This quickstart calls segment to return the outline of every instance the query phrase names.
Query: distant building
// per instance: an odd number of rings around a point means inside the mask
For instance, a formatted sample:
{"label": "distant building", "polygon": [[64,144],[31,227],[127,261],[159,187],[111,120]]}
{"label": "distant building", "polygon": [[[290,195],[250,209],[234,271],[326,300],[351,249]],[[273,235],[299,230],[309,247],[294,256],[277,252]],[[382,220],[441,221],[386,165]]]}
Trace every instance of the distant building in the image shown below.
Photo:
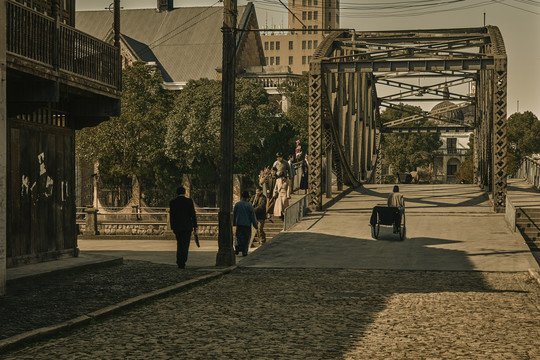
{"label": "distant building", "polygon": [[[461,164],[465,160],[465,156],[469,148],[469,139],[472,132],[443,132],[440,137],[442,144],[438,151],[434,161],[433,172],[433,180],[442,183],[456,183],[456,177],[455,175]],[[474,106],[470,105],[464,108],[449,110],[441,115],[450,120],[468,125],[472,128],[474,120]],[[448,100],[444,100],[432,108],[431,112],[438,112],[442,109],[454,107],[454,103]],[[442,121],[436,123],[443,126],[452,127],[452,125]]]}
{"label": "distant building", "polygon": [[[223,7],[173,7],[173,0],[158,0],[156,8],[121,10],[121,44],[124,67],[135,61],[143,61],[150,64],[154,64],[161,70],[164,81],[164,88],[171,90],[181,90],[189,80],[204,78],[221,80],[222,42]],[[245,67],[264,66],[264,55],[259,32],[239,31],[237,37],[237,57],[236,68],[237,74],[243,74]],[[76,12],[77,28],[105,41],[112,41],[111,23],[113,15],[109,10]],[[238,30],[259,29],[255,9],[251,2],[246,5],[238,7]]]}
{"label": "distant building", "polygon": [[315,50],[322,41],[328,32],[318,31],[313,31],[313,29],[325,29],[329,30],[339,28],[340,18],[339,5],[339,0],[288,0],[288,7],[292,13],[289,13],[288,20],[288,29],[296,29],[293,31],[281,31],[277,29],[264,34],[261,37],[263,43],[265,63],[270,66],[290,66],[292,74],[300,74],[309,70],[309,64]]}

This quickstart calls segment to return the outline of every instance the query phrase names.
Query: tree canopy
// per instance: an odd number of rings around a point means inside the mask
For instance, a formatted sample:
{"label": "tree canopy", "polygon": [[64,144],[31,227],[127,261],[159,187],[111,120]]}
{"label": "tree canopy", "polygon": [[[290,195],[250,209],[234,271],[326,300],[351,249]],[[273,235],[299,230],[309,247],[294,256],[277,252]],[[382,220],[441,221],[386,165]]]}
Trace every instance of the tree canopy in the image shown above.
{"label": "tree canopy", "polygon": [[[432,164],[435,156],[435,152],[442,144],[439,133],[427,133],[423,134],[386,134],[383,138],[383,152],[384,162],[392,167],[395,172],[409,172],[414,170],[418,167],[425,166]],[[421,113],[422,109],[416,106],[400,104],[401,109],[391,108],[387,109],[381,113],[381,121],[384,123],[409,116],[413,113]],[[426,120],[422,120],[413,124],[406,124],[403,126],[418,126],[430,124]]]}
{"label": "tree canopy", "polygon": [[[173,110],[167,119],[167,129],[165,139],[166,153],[172,159],[180,163],[194,174],[199,174],[203,169],[209,182],[213,182],[217,179],[219,166],[221,115],[221,82],[215,80],[201,79],[189,81],[176,100]],[[264,152],[265,140],[269,138],[274,131],[275,125],[281,121],[276,117],[274,108],[269,102],[268,96],[263,87],[253,82],[239,78],[236,82],[235,122],[234,139],[235,172],[251,175],[258,174],[259,170],[257,164],[260,154]]]}
{"label": "tree canopy", "polygon": [[540,122],[535,114],[529,111],[524,111],[526,112],[512,114],[508,119],[507,131],[508,153],[508,173],[513,174],[517,169],[522,159],[527,156],[537,153],[540,153]]}
{"label": "tree canopy", "polygon": [[308,82],[308,74],[306,73],[298,80],[297,84],[293,84],[285,82],[278,87],[278,92],[282,95],[287,98],[288,105],[287,112],[285,115],[287,121],[293,130],[298,134],[298,138],[302,144],[307,144],[308,138],[309,105]]}
{"label": "tree canopy", "polygon": [[98,160],[101,180],[107,185],[130,186],[134,175],[141,183],[160,184],[168,183],[168,179],[160,179],[178,171],[165,156],[163,139],[166,131],[165,120],[173,103],[174,95],[169,91],[163,89],[161,85],[163,81],[161,74],[155,67],[148,66],[143,63],[136,63],[124,69],[122,77],[123,85],[121,116],[112,118],[95,127],[85,128],[76,133],[76,154],[79,159],[92,162]]}

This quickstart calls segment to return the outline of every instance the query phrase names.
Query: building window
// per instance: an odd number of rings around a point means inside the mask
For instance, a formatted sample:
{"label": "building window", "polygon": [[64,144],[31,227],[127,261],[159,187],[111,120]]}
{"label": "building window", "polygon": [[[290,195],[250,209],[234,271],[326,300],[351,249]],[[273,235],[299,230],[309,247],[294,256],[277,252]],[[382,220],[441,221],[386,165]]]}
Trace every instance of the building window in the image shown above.
{"label": "building window", "polygon": [[339,14],[340,13],[336,12],[336,23],[339,23]]}
{"label": "building window", "polygon": [[302,64],[306,64],[306,56],[302,56]]}
{"label": "building window", "polygon": [[292,7],[295,7],[295,0],[292,0]]}
{"label": "building window", "polygon": [[270,65],[274,65],[274,57],[270,57]]}
{"label": "building window", "polygon": [[312,42],[310,39],[308,42],[308,49],[312,49]]}
{"label": "building window", "polygon": [[315,50],[318,46],[318,40],[314,40],[313,43],[313,47]]}
{"label": "building window", "polygon": [[306,6],[306,0],[302,0],[302,6]]}
{"label": "building window", "polygon": [[274,41],[270,42],[270,50],[274,50],[274,42],[272,42]]}
{"label": "building window", "polygon": [[265,57],[265,65],[268,65],[269,58],[267,57]]}
{"label": "building window", "polygon": [[312,13],[310,10],[308,13],[308,20],[312,20]]}
{"label": "building window", "polygon": [[293,41],[289,41],[289,50],[293,50]]}
{"label": "building window", "polygon": [[317,6],[318,4],[318,0],[314,0],[314,5]]}
{"label": "building window", "polygon": [[265,42],[265,50],[268,50],[269,48],[269,43],[267,42]]}
{"label": "building window", "polygon": [[289,56],[289,65],[293,65],[293,56]]}
{"label": "building window", "polygon": [[331,9],[332,5],[332,1],[330,0],[328,2],[328,7],[330,7]]}
{"label": "building window", "polygon": [[305,11],[303,11],[302,14],[302,20],[306,20],[306,17],[307,15]]}
{"label": "building window", "polygon": [[332,17],[331,16],[331,12],[328,13],[328,18],[327,20],[330,24]]}
{"label": "building window", "polygon": [[303,40],[302,43],[302,49],[304,49],[305,51],[306,47],[306,40]]}
{"label": "building window", "polygon": [[278,57],[280,56],[276,57],[276,65],[280,65],[280,57]]}
{"label": "building window", "polygon": [[447,175],[450,176],[454,176],[457,171],[458,165],[451,164],[447,164]]}
{"label": "building window", "polygon": [[313,14],[313,20],[318,20],[318,11],[314,11]]}
{"label": "building window", "polygon": [[447,150],[448,154],[453,154],[457,153],[457,138],[447,138]]}
{"label": "building window", "polygon": [[308,60],[307,58],[308,62],[309,63],[310,63],[312,58],[312,56],[308,56]]}
{"label": "building window", "polygon": [[308,0],[308,6],[312,6],[312,0]]}
{"label": "building window", "polygon": [[280,50],[280,41],[276,41],[276,50]]}

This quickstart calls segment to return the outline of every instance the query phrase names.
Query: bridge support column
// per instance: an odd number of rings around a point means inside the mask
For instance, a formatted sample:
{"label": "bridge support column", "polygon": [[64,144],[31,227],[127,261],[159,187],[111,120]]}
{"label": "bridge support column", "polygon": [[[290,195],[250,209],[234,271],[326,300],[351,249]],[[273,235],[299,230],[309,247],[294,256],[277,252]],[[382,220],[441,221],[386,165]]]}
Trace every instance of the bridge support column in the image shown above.
{"label": "bridge support column", "polygon": [[325,176],[326,182],[326,198],[332,198],[332,177],[333,155],[332,146],[327,146],[326,151],[326,172]]}
{"label": "bridge support column", "polygon": [[322,69],[320,61],[314,61],[310,63],[309,84],[309,154],[310,158],[309,175],[309,205],[312,210],[322,210],[322,162],[323,140],[322,113],[322,104],[323,88]]}
{"label": "bridge support column", "polygon": [[493,100],[493,129],[492,146],[493,144],[492,171],[493,197],[494,209],[497,213],[505,211],[506,202],[507,180],[507,64],[506,57],[500,58],[495,58],[495,66],[493,82],[494,93]]}

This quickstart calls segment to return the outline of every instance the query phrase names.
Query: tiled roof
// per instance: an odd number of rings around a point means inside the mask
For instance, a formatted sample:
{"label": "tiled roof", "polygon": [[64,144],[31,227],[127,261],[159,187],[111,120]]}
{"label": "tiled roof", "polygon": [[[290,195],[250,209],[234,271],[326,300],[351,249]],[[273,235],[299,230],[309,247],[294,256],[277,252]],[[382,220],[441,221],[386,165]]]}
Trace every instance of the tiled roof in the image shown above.
{"label": "tiled roof", "polygon": [[[185,82],[192,79],[207,78],[216,79],[216,68],[221,67],[222,51],[222,31],[221,33],[223,7],[182,7],[166,12],[158,12],[154,9],[142,9],[122,10],[120,22],[122,37],[143,61],[155,61],[161,68],[165,82]],[[100,39],[104,39],[110,34],[113,22],[113,12],[106,11],[82,11],[76,13],[76,28]],[[238,10],[239,21],[247,7],[242,5]]]}

